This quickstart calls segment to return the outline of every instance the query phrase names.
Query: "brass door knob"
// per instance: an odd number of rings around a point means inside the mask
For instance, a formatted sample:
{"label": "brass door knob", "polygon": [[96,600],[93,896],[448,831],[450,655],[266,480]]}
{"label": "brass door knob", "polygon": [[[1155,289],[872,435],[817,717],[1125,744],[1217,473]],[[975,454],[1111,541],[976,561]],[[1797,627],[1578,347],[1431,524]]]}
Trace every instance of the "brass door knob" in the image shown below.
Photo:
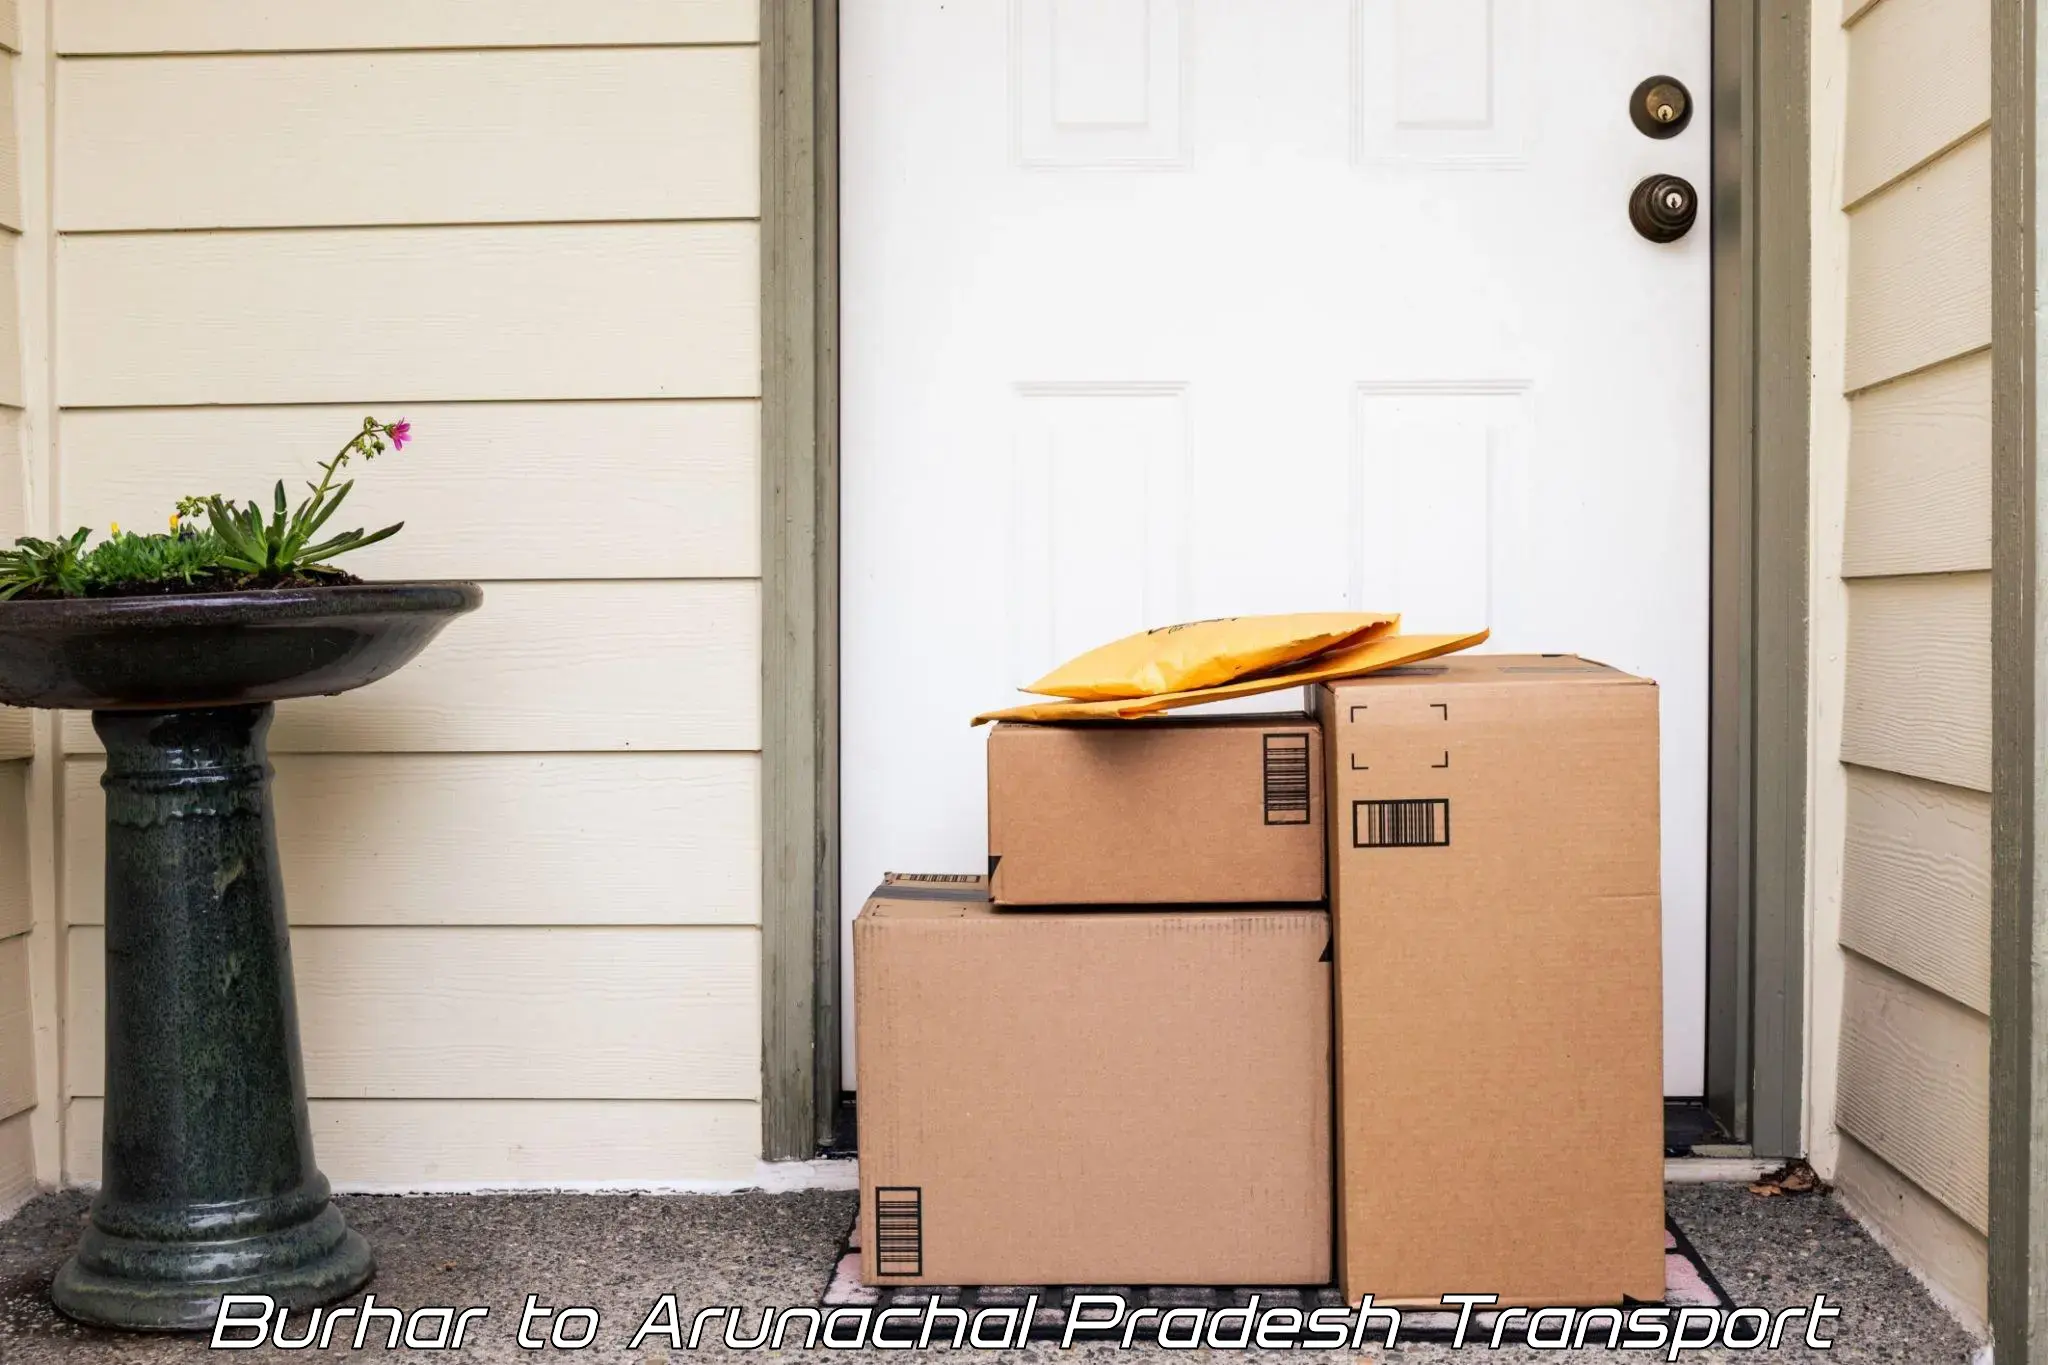
{"label": "brass door knob", "polygon": [[1631,120],[1639,131],[1652,138],[1663,139],[1675,136],[1687,126],[1692,113],[1692,104],[1687,88],[1673,77],[1660,75],[1647,78],[1637,86],[1631,96],[1630,111]]}
{"label": "brass door knob", "polygon": [[1637,184],[1629,199],[1629,215],[1631,223],[1644,238],[1657,243],[1673,242],[1684,236],[1694,224],[1698,208],[1696,191],[1688,181],[1675,175],[1660,174],[1647,177]]}

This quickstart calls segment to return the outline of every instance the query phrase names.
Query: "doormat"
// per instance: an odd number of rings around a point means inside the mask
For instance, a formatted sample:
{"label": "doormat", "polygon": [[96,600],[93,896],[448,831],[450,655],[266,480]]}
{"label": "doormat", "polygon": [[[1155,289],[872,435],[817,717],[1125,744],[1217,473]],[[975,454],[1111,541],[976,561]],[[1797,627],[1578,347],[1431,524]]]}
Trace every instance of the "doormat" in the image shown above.
{"label": "doormat", "polygon": [[[858,1214],[822,1293],[820,1307],[905,1308],[921,1314],[934,1297],[944,1307],[965,1309],[971,1318],[981,1308],[1023,1308],[1035,1295],[1037,1302],[1030,1333],[1031,1340],[1058,1340],[1065,1329],[1069,1306],[1079,1294],[1121,1294],[1132,1309],[1204,1308],[1214,1310],[1246,1306],[1256,1294],[1260,1308],[1293,1307],[1308,1313],[1318,1308],[1347,1306],[1337,1286],[1222,1287],[1065,1285],[1023,1286],[872,1286],[861,1283],[861,1224]],[[1732,1301],[1682,1230],[1666,1217],[1666,1307],[1731,1308]],[[1453,1312],[1402,1310],[1400,1341],[1451,1341],[1459,1318]],[[1467,1334],[1468,1343],[1492,1339],[1496,1315],[1477,1311]],[[1521,1342],[1523,1319],[1512,1321],[1503,1341]],[[1384,1340],[1384,1327],[1374,1331],[1373,1340]]]}

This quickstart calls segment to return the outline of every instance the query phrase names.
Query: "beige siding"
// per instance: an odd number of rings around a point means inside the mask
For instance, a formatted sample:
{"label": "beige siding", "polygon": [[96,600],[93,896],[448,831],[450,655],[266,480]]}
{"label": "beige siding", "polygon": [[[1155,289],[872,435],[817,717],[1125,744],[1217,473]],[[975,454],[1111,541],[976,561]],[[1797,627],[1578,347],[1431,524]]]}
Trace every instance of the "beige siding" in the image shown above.
{"label": "beige siding", "polygon": [[1844,530],[1843,571],[1849,577],[1989,570],[1991,529],[1990,353],[1986,350],[1860,394],[1851,404],[1852,461]]}
{"label": "beige siding", "polygon": [[[1817,506],[1816,527],[1840,526],[1840,578],[1817,594],[1815,610],[1841,612],[1842,667],[1838,707],[1822,699],[1820,715],[1839,715],[1839,745],[1816,759],[1843,762],[1840,812],[1819,836],[1835,842],[1816,867],[1840,870],[1832,895],[1839,906],[1840,1053],[1815,1093],[1831,1095],[1840,1138],[1835,1175],[1855,1211],[1959,1310],[1982,1321],[1987,1214],[1990,700],[1990,197],[1988,0],[1817,0],[1822,14],[1848,25],[1836,42],[1847,55],[1836,195],[1846,253],[1842,389],[1848,396],[1846,474],[1834,504]],[[1817,126],[1815,144],[1823,166],[1835,132]]]}
{"label": "beige siding", "polygon": [[305,403],[407,403],[442,400],[612,399],[758,396],[758,228],[750,222],[717,222],[90,234],[61,238],[57,266],[57,398],[66,407]]}
{"label": "beige siding", "polygon": [[[755,1175],[760,1116],[754,1101],[313,1100],[311,1106],[313,1134],[323,1173],[343,1189],[397,1191],[504,1186],[594,1186],[632,1189],[677,1184],[743,1184]],[[99,1179],[102,1100],[86,1096],[67,1104],[66,1167],[78,1181]],[[5,1182],[5,1127],[0,1125],[0,1192]]]}
{"label": "beige siding", "polygon": [[[424,52],[200,58],[175,61],[65,63],[58,79],[58,157],[77,171],[57,182],[56,221],[66,231],[160,227],[247,227],[749,218],[758,214],[757,65],[752,48],[605,48],[496,52]],[[273,111],[264,119],[247,118],[250,107]],[[394,177],[394,161],[416,169]]]}
{"label": "beige siding", "polygon": [[37,1182],[34,1150],[28,1114],[24,1113],[0,1120],[0,1218],[9,1215],[36,1192]]}
{"label": "beige siding", "polygon": [[[183,493],[264,494],[278,477],[292,487],[368,413],[411,420],[418,442],[359,471],[348,524],[406,521],[404,533],[351,565],[368,577],[478,578],[487,597],[407,670],[363,692],[279,707],[276,796],[309,1088],[322,1164],[338,1181],[381,1188],[540,1183],[685,1184],[744,1179],[759,1155],[760,1007],[759,97],[756,8],[745,0],[393,0],[283,5],[256,0],[54,0],[54,517],[60,525],[152,524]],[[61,830],[64,1170],[75,1181],[96,1175],[103,994],[99,746],[83,717],[66,717],[48,827]]]}
{"label": "beige siding", "polygon": [[1859,580],[1849,587],[1848,685],[1843,720],[1842,757],[1847,761],[1986,792],[1990,783],[1990,577],[1988,573]]}
{"label": "beige siding", "polygon": [[1886,0],[1849,31],[1850,77],[1844,175],[1844,197],[1852,204],[1987,126],[1990,118],[1990,0]]}
{"label": "beige siding", "polygon": [[1988,1252],[1985,1237],[1852,1137],[1843,1142],[1834,1182],[1847,1207],[1876,1232],[1883,1245],[1916,1271],[1943,1302],[1964,1321],[1982,1333],[1988,1316]]}
{"label": "beige siding", "polygon": [[1851,956],[1847,967],[1838,1118],[1841,1128],[1937,1198],[1981,1233],[1988,1228],[1989,1029],[1986,1018],[1888,971]]}
{"label": "beige siding", "polygon": [[[0,1218],[8,1214],[35,1191],[37,1173],[33,1127],[38,1099],[37,1023],[33,965],[35,908],[31,883],[30,757],[34,751],[33,714],[0,706]],[[30,517],[31,483],[23,448],[22,298],[19,283],[22,226],[21,151],[16,110],[21,41],[15,0],[0,0],[0,547],[37,528]]]}
{"label": "beige siding", "polygon": [[[360,479],[347,504],[350,525],[380,526],[402,520],[419,529],[378,544],[356,557],[357,572],[374,577],[480,577],[495,580],[750,578],[759,575],[759,409],[753,401],[641,401],[412,404],[405,413],[433,444],[378,463]],[[213,488],[260,489],[280,476],[277,452],[305,447],[310,432],[335,432],[334,445],[364,414],[357,406],[81,410],[64,413],[61,432],[67,463],[61,525],[148,524],[179,497],[199,490],[194,471],[204,469]],[[139,449],[153,452],[148,461],[128,457]]]}
{"label": "beige siding", "polygon": [[[293,754],[277,756],[275,797],[288,912],[295,926],[755,925],[760,915],[759,759],[755,754],[569,754],[391,755]],[[79,757],[67,766],[64,821],[67,924],[102,924],[104,834],[100,760]]]}
{"label": "beige siding", "polygon": [[[757,1099],[760,1091],[758,936],[740,928],[299,928],[293,931],[293,960],[309,1094],[323,1098],[488,1099]],[[95,926],[69,930],[71,971],[65,1075],[68,1098],[103,1094],[103,931]]]}
{"label": "beige siding", "polygon": [[1981,134],[1857,206],[1850,219],[1850,293],[1848,307],[1847,385],[1854,392],[1990,344],[1989,136]]}
{"label": "beige siding", "polygon": [[1989,1011],[1990,908],[1990,804],[1989,795],[1857,767],[1849,771],[1841,942],[1862,955],[1986,1015]]}
{"label": "beige siding", "polygon": [[[337,697],[280,704],[271,743],[278,752],[540,751],[753,749],[759,744],[759,592],[752,580],[682,582],[493,583],[480,613],[454,623],[416,663],[375,687]],[[68,712],[64,727],[69,752],[96,752],[99,746],[86,715]]]}
{"label": "beige siding", "polygon": [[55,42],[61,55],[132,55],[174,53],[525,47],[578,45],[752,44],[758,38],[758,0],[511,0],[357,0],[281,3],[257,0],[54,0]]}

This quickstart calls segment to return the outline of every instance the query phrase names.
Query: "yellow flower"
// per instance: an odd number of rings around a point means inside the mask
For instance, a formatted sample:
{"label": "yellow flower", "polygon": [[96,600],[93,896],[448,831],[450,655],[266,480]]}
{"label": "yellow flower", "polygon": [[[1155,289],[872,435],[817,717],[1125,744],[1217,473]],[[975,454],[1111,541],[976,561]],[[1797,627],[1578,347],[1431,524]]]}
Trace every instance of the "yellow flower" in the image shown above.
{"label": "yellow flower", "polygon": [[121,533],[121,529],[118,521],[111,523],[111,534],[118,537]]}
{"label": "yellow flower", "polygon": [[180,523],[180,517],[178,513],[174,512],[170,514],[168,521],[168,529],[174,533],[179,529]]}

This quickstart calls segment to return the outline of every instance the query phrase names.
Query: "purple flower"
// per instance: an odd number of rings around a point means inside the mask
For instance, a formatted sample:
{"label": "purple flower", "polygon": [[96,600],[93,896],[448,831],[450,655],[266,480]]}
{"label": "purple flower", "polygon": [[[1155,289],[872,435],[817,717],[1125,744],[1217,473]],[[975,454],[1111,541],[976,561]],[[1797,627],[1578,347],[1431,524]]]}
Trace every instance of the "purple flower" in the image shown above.
{"label": "purple flower", "polygon": [[405,420],[401,420],[388,428],[388,433],[392,441],[394,451],[403,449],[404,445],[411,439],[410,424]]}

